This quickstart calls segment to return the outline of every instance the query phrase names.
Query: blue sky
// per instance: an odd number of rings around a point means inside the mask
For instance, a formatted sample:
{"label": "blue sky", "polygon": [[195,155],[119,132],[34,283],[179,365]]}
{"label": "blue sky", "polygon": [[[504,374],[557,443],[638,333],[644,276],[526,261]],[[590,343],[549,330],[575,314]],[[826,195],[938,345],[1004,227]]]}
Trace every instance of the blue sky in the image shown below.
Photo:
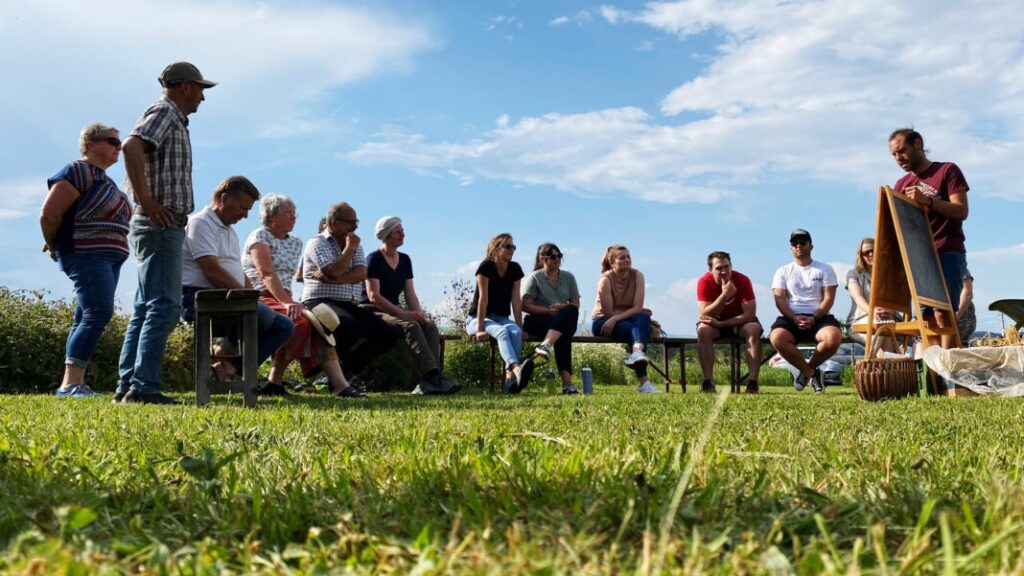
{"label": "blue sky", "polygon": [[[126,135],[142,111],[160,94],[156,78],[170,61],[188,59],[219,84],[191,119],[197,204],[204,204],[216,183],[233,173],[249,176],[264,193],[288,193],[298,204],[297,236],[308,237],[330,203],[344,200],[356,207],[365,245],[373,247],[372,224],[384,214],[403,217],[421,299],[430,308],[442,303],[442,288],[454,277],[470,278],[490,236],[508,230],[520,248],[516,259],[529,268],[536,245],[553,240],[568,255],[563,266],[576,274],[589,311],[602,252],[610,243],[626,243],[647,279],[647,304],[671,333],[691,335],[696,318],[695,285],[711,250],[726,250],[755,284],[763,323],[776,315],[769,288],[773,271],[789,260],[788,231],[800,226],[813,233],[816,259],[834,264],[842,279],[861,237],[873,235],[878,185],[893,183],[902,173],[889,156],[886,139],[891,129],[913,123],[924,135],[932,159],[958,162],[971,186],[971,212],[965,227],[981,328],[999,330],[1001,319],[986,306],[998,298],[1024,297],[1024,244],[1019,223],[1024,196],[1017,173],[1024,146],[1024,4],[1002,2],[693,1],[608,4],[577,2],[280,2],[115,0],[98,4],[43,0],[0,4],[0,60],[7,88],[0,104],[0,153],[5,160],[0,180],[0,242],[4,263],[0,284],[70,296],[71,284],[42,252],[37,219],[48,176],[77,156],[77,131],[90,122],[112,123]],[[117,290],[124,307],[135,293],[135,270],[129,260]],[[256,211],[236,228],[243,239],[258,224]],[[850,298],[840,289],[834,312],[845,318]],[[122,183],[123,165],[109,170]]]}

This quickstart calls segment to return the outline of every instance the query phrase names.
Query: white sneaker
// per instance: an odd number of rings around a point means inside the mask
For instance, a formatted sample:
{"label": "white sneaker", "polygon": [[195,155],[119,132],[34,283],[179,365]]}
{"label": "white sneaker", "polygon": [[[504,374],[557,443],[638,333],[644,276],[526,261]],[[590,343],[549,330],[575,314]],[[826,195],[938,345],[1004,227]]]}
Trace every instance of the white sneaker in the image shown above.
{"label": "white sneaker", "polygon": [[659,394],[663,392],[656,387],[648,380],[647,380],[637,388],[637,392],[640,393]]}
{"label": "white sneaker", "polygon": [[630,355],[625,362],[626,366],[632,369],[643,367],[648,364],[648,360],[643,351],[639,350],[634,350]]}

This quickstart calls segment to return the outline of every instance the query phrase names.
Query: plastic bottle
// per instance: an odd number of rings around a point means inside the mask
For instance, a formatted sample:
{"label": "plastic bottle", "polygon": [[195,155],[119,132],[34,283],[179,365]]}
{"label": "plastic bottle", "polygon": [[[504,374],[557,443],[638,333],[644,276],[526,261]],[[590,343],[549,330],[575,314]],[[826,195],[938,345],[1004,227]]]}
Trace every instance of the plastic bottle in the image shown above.
{"label": "plastic bottle", "polygon": [[583,390],[584,394],[593,394],[593,376],[591,368],[585,365],[581,371],[581,378]]}
{"label": "plastic bottle", "polygon": [[557,394],[561,393],[561,388],[559,380],[554,372],[551,368],[547,368],[541,376],[545,383],[548,394]]}

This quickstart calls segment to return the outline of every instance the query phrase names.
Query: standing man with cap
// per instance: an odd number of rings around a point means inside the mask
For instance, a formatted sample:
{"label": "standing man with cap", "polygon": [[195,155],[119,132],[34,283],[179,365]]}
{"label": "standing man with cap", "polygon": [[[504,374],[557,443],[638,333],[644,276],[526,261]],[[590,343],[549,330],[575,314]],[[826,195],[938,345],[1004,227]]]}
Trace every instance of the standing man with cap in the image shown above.
{"label": "standing man with cap", "polygon": [[[776,305],[781,314],[772,325],[769,340],[781,356],[800,372],[794,382],[794,387],[801,392],[809,381],[816,394],[822,394],[825,390],[818,367],[836,352],[842,341],[842,335],[839,323],[829,311],[833,304],[838,283],[834,269],[828,264],[812,260],[811,255],[813,246],[809,232],[803,229],[796,229],[791,233],[790,242],[794,261],[779,268],[773,277],[772,288]],[[816,342],[816,348],[810,359],[805,361],[797,346],[798,342]]]}
{"label": "standing man with cap", "polygon": [[[889,138],[890,151],[897,164],[908,173],[896,182],[894,191],[917,201],[925,208],[954,314],[958,312],[964,276],[967,272],[965,240],[963,224],[969,213],[967,195],[969,187],[962,172],[957,165],[949,162],[932,162],[927,158],[922,135],[912,128],[902,128],[894,131]],[[945,327],[957,325],[956,319],[944,311],[925,308],[922,317],[932,326]],[[942,348],[952,348],[956,339],[950,334],[939,337]]]}
{"label": "standing man with cap", "polygon": [[[430,394],[449,394],[457,392],[460,388],[458,384],[442,376],[438,363],[440,355],[440,343],[438,329],[422,309],[415,290],[413,280],[413,270],[410,257],[398,250],[404,243],[405,234],[401,219],[396,216],[385,216],[378,221],[375,227],[375,235],[382,243],[380,248],[371,252],[366,258],[367,272],[365,283],[367,299],[378,317],[395,330],[396,334],[402,336],[412,351],[416,371],[420,379],[413,391],[415,395]],[[403,292],[407,308],[400,306]]]}
{"label": "standing man with cap", "polygon": [[127,175],[125,191],[136,200],[135,212],[131,221],[129,239],[137,259],[139,281],[131,320],[128,325],[121,353],[118,386],[113,401],[165,404],[177,404],[176,400],[163,394],[160,371],[168,338],[176,323],[180,309],[184,227],[194,207],[192,179],[192,156],[187,117],[196,112],[204,97],[204,90],[217,84],[204,78],[195,66],[186,62],[176,62],[166,67],[158,79],[163,89],[162,97],[143,113],[122,147]]}

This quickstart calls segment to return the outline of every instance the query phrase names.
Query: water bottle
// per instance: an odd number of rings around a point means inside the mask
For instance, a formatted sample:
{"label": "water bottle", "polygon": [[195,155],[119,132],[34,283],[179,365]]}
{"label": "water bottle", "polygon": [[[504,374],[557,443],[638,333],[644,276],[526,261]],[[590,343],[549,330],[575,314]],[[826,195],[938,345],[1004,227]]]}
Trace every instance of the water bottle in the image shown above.
{"label": "water bottle", "polygon": [[581,377],[583,390],[584,394],[593,394],[593,376],[591,368],[588,366],[584,366],[581,371]]}
{"label": "water bottle", "polygon": [[546,389],[548,394],[557,394],[561,393],[560,383],[555,373],[551,368],[547,368],[544,372],[541,377],[545,381]]}

